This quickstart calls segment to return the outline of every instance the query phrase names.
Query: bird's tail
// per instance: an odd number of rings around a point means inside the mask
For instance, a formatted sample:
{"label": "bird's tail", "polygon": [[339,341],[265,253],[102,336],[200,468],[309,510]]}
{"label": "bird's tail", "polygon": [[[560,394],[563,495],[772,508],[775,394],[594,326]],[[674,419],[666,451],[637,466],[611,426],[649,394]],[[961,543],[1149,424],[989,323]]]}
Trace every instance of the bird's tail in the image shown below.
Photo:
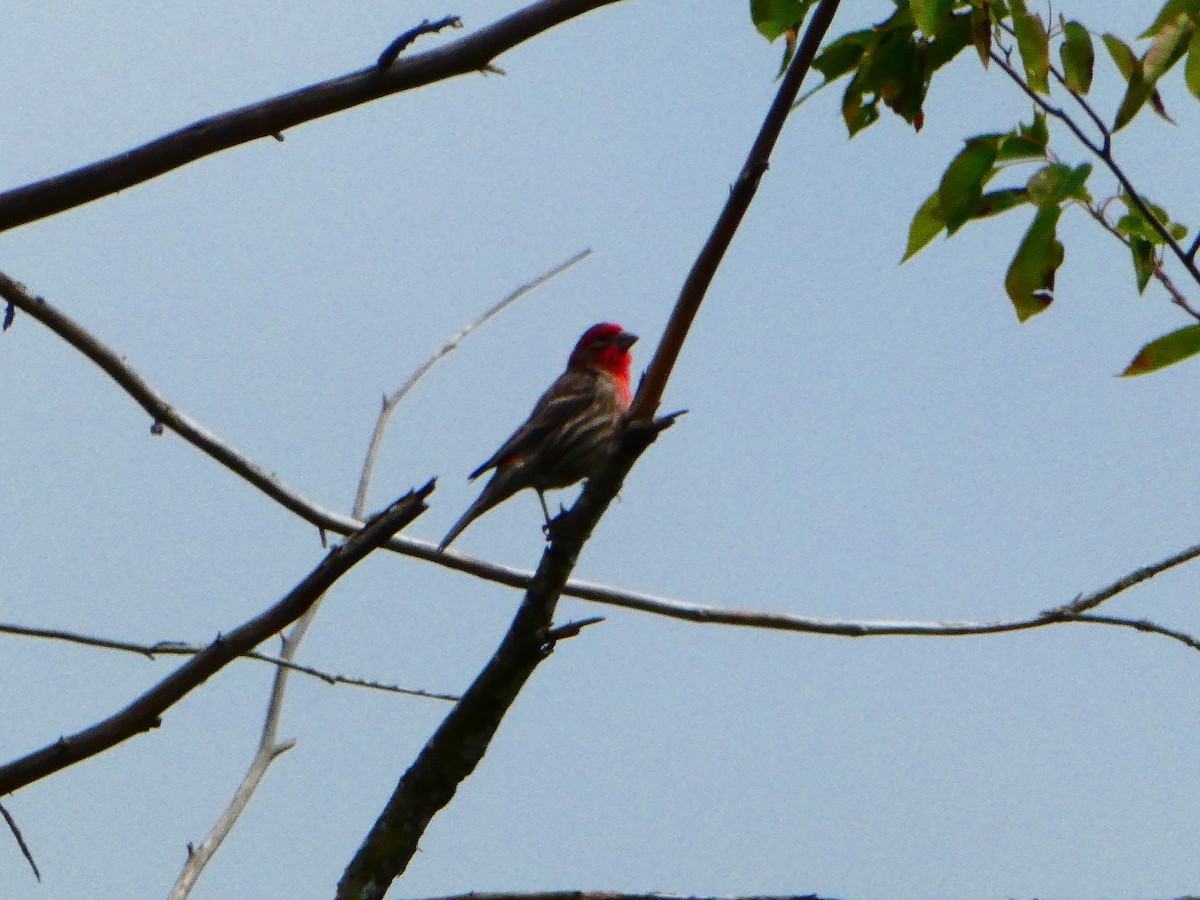
{"label": "bird's tail", "polygon": [[456,522],[438,546],[439,552],[444,550],[477,518],[513,494],[514,490],[506,489],[507,485],[502,482],[499,470],[487,484],[481,494]]}

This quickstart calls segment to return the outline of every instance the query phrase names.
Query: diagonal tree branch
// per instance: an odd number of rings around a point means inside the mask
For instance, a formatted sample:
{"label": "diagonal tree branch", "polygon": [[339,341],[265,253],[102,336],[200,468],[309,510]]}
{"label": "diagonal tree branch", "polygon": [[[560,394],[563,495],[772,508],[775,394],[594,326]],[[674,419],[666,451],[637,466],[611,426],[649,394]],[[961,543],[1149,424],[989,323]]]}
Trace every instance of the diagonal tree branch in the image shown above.
{"label": "diagonal tree branch", "polygon": [[151,179],[192,162],[249,141],[272,136],[281,141],[284,130],[386,96],[465,74],[487,69],[498,55],[560,24],[618,0],[540,0],[492,24],[436,50],[402,58],[382,68],[374,63],[365,69],[202,120],[136,148],[67,173],[0,193],[0,231],[10,229],[87,203]]}
{"label": "diagonal tree branch", "polygon": [[687,276],[662,338],[644,376],[629,413],[630,420],[651,418],[656,412],[667,382],[690,328],[720,263],[754,197],[761,179],[768,169],[770,157],[803,81],[837,10],[839,0],[823,0],[817,6],[755,141],[706,242]]}
{"label": "diagonal tree branch", "polygon": [[29,848],[15,820],[5,807],[0,803],[0,815],[4,819],[18,846],[28,863],[37,881],[41,881],[40,872]]}
{"label": "diagonal tree branch", "polygon": [[517,613],[496,652],[399,781],[390,799],[345,871],[337,889],[337,900],[381,900],[392,883],[406,868],[432,818],[451,801],[459,785],[474,771],[497,731],[503,717],[538,664],[554,650],[551,625],[558,600],[586,542],[637,459],[676,416],[651,419],[691,321],[767,165],[770,150],[840,0],[821,0],[760,132],[738,182],[678,299],[666,333],[630,410],[629,421],[609,461],[589,479],[577,503],[553,523],[551,539]]}
{"label": "diagonal tree branch", "polygon": [[322,596],[339,578],[427,508],[425,501],[435,486],[432,481],[394,502],[343,544],[329,552],[318,566],[282,599],[256,617],[217,639],[203,652],[194,657],[122,709],[111,716],[69,737],[65,737],[24,757],[0,767],[0,797],[112,747],[137,734],[157,727],[164,712],[218,671],[290,624]]}

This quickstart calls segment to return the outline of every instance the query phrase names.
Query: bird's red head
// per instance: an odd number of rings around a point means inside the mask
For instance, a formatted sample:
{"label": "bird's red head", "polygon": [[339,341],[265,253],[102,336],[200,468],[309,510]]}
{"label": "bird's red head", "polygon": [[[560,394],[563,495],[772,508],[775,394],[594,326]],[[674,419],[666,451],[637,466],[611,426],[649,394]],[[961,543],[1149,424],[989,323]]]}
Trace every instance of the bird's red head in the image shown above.
{"label": "bird's red head", "polygon": [[568,365],[572,369],[602,368],[621,380],[628,381],[630,375],[631,355],[629,351],[633,344],[638,340],[638,336],[626,331],[616,323],[607,322],[594,325],[583,334],[572,353]]}

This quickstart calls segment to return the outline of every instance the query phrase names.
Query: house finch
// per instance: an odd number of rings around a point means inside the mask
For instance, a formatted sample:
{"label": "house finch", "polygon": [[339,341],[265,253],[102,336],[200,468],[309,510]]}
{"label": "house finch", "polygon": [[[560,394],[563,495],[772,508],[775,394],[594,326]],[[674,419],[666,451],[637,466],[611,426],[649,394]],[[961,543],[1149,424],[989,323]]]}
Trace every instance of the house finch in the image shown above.
{"label": "house finch", "polygon": [[468,476],[472,481],[489,469],[496,469],[479,497],[459,519],[438,546],[442,551],[476,518],[526,487],[536,489],[548,524],[550,517],[543,494],[544,490],[565,488],[589,476],[605,461],[631,402],[629,350],[638,337],[614,323],[600,323],[586,330],[572,352],[565,371],[539,399],[526,422],[517,429],[493,456]]}

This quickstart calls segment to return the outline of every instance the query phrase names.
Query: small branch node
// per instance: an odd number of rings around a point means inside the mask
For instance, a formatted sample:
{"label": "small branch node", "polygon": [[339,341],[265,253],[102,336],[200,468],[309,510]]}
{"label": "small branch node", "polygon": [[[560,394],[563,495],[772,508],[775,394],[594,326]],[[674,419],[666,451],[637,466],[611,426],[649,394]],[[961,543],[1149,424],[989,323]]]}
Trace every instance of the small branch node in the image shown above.
{"label": "small branch node", "polygon": [[434,22],[426,19],[416,26],[404,32],[389,44],[381,54],[376,63],[377,70],[383,71],[390,67],[404,50],[422,35],[436,33],[447,27],[458,29],[464,27],[460,17],[451,15]]}
{"label": "small branch node", "polygon": [[584,619],[573,621],[549,630],[546,635],[546,643],[552,645],[558,641],[575,637],[579,635],[583,628],[605,621],[605,617],[592,617]]}

